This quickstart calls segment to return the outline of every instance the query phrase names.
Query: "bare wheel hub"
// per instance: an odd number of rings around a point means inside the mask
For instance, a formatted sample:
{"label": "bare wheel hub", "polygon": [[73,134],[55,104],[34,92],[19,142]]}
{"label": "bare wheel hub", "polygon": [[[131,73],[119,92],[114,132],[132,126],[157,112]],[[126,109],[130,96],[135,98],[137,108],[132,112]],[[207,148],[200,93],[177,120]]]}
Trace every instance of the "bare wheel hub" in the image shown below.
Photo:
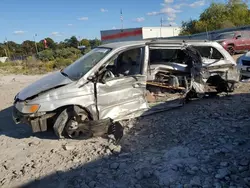
{"label": "bare wheel hub", "polygon": [[81,131],[78,130],[79,125],[77,121],[73,119],[71,119],[71,121],[70,119],[66,125],[66,129],[67,135],[71,138],[75,138],[80,136],[81,132]]}
{"label": "bare wheel hub", "polygon": [[89,120],[87,116],[85,115],[80,115],[74,114],[76,115],[71,118],[70,118],[65,127],[65,129],[67,136],[73,139],[80,138],[86,138],[90,137],[91,133],[88,128],[89,126]]}

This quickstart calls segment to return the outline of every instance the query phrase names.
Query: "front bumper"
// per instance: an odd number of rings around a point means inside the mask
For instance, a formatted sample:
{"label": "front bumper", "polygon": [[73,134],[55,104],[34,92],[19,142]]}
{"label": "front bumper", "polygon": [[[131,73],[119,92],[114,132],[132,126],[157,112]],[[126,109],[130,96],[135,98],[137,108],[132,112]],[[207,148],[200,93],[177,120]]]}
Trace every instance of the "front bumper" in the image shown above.
{"label": "front bumper", "polygon": [[16,124],[23,123],[27,123],[28,119],[28,115],[26,115],[22,113],[14,106],[13,105],[12,116],[13,120]]}
{"label": "front bumper", "polygon": [[250,72],[246,70],[241,70],[240,72],[242,76],[249,77],[250,77]]}
{"label": "front bumper", "polygon": [[55,115],[55,113],[46,114],[39,116],[34,116],[34,114],[25,114],[21,113],[14,105],[12,112],[12,117],[15,123],[18,124],[22,123],[27,124],[31,126],[32,130],[33,133],[40,132],[48,131],[47,130],[47,120]]}

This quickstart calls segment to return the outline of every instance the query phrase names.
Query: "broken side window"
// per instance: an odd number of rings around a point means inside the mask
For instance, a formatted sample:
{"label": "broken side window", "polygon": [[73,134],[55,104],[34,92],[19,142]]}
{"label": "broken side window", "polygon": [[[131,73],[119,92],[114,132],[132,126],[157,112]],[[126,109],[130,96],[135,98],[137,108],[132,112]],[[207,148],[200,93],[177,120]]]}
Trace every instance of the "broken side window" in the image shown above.
{"label": "broken side window", "polygon": [[115,58],[111,58],[110,62],[108,64],[107,68],[111,70],[113,74],[117,77],[124,76],[135,75],[142,74],[142,70],[143,60],[144,51],[142,47],[140,48],[136,48],[125,51],[118,55],[119,56]]}
{"label": "broken side window", "polygon": [[199,52],[203,58],[214,59],[224,59],[223,55],[215,48],[210,46],[193,46],[193,48],[194,48],[199,51]]}
{"label": "broken side window", "polygon": [[150,52],[150,64],[154,65],[155,64],[160,64],[173,63],[186,64],[188,60],[188,56],[187,55],[184,51],[185,50],[179,49],[151,49]]}

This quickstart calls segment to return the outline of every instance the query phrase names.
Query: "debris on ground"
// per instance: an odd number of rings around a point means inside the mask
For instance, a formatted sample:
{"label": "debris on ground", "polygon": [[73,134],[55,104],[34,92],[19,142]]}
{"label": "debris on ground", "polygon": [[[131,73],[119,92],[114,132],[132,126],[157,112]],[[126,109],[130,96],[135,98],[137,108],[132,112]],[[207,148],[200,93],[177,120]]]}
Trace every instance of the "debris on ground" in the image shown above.
{"label": "debris on ground", "polygon": [[53,133],[33,134],[27,125],[15,125],[11,118],[11,106],[15,93],[23,87],[38,78],[34,76],[21,76],[15,75],[15,85],[11,82],[12,76],[2,76],[0,82],[1,87],[0,98],[0,144],[1,148],[0,157],[0,187],[13,187],[17,186],[32,187],[82,187],[86,188],[99,187],[131,188],[192,187],[201,187],[205,188],[218,187],[242,188],[250,187],[250,114],[250,83],[239,83],[235,92],[229,95],[221,95],[216,97],[193,101],[180,108],[135,119],[123,123],[125,134],[118,144],[113,135],[109,135],[108,139],[99,137],[85,140],[56,139]]}

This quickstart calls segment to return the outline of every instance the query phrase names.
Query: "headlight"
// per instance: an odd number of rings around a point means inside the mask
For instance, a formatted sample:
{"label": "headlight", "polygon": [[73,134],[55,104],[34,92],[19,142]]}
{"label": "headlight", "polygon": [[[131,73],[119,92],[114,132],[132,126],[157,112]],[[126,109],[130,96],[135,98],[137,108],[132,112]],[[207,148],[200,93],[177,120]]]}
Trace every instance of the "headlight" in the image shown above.
{"label": "headlight", "polygon": [[23,108],[22,112],[25,113],[35,113],[39,110],[40,106],[41,105],[35,104],[26,104],[28,105],[24,105]]}

